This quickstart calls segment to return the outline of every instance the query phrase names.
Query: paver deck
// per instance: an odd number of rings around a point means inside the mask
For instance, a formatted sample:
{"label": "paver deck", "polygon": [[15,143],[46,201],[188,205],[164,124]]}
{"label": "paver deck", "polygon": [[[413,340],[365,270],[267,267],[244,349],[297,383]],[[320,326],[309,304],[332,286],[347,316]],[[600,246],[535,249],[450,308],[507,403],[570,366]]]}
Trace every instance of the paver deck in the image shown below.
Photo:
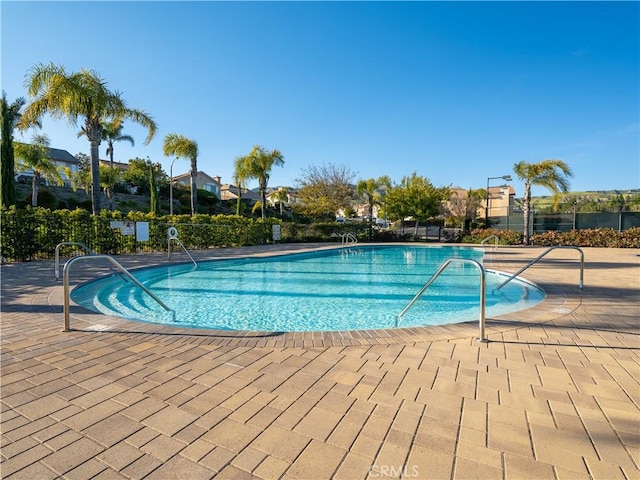
{"label": "paver deck", "polygon": [[[487,321],[488,343],[477,343],[478,324],[360,332],[286,333],[229,332],[182,329],[131,322],[89,312],[72,303],[71,332],[62,332],[62,284],[54,279],[52,260],[2,265],[1,477],[6,479],[103,478],[170,479],[226,478],[345,479],[385,478],[442,479],[640,479],[640,249],[585,249],[584,291],[578,290],[579,271],[576,250],[556,250],[522,275],[545,289],[548,298],[534,308]],[[487,248],[486,267],[512,273],[545,250],[532,247]],[[268,246],[195,252],[196,259],[269,254],[320,247],[309,244]],[[144,254],[116,258],[128,268],[167,262],[166,255]],[[74,285],[105,271],[94,266],[80,268],[71,276]],[[174,262],[186,259],[175,253]]]}

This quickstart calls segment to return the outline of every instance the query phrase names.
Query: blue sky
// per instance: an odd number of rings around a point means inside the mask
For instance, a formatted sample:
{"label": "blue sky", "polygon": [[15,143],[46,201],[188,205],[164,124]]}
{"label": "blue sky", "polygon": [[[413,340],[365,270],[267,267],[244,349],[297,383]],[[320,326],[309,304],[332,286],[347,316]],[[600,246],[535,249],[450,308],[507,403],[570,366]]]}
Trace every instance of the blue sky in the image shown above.
{"label": "blue sky", "polygon": [[[157,135],[149,145],[143,144],[147,132],[131,122],[123,130],[136,139],[135,148],[121,141],[114,148],[117,162],[139,157],[162,163],[167,174],[173,159],[162,156],[163,136],[176,132],[199,142],[198,169],[232,183],[234,157],[247,154],[255,143],[282,151],[285,166],[272,171],[270,186],[295,185],[306,167],[328,163],[348,165],[358,179],[388,175],[396,182],[415,171],[437,186],[484,188],[489,177],[513,174],[513,164],[521,160],[535,162],[548,158],[562,159],[573,168],[572,191],[640,188],[640,3],[634,2],[72,2],[1,2],[1,81],[9,100],[28,95],[23,85],[26,74],[34,64],[54,62],[73,72],[84,67],[98,71],[111,89],[120,91],[130,107],[145,109],[159,125]],[[80,128],[46,118],[43,128],[53,147],[89,154],[89,142],[75,135]],[[189,171],[189,162],[177,159],[173,167],[174,176]],[[513,186],[520,197],[524,186],[514,177]],[[101,157],[106,159],[105,144],[101,145]],[[534,189],[533,194],[546,194],[545,189]]]}

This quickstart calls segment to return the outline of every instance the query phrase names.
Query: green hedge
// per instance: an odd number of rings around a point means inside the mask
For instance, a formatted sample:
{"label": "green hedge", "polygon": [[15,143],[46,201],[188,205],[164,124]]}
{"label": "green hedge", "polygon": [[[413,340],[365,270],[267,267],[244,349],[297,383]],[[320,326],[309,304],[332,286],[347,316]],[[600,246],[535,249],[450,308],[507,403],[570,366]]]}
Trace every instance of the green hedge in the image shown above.
{"label": "green hedge", "polygon": [[[567,232],[549,231],[531,236],[532,245],[545,246],[567,246],[590,247],[621,248],[640,248],[640,228],[636,227],[619,232],[610,228],[602,228],[578,230],[574,230]],[[522,236],[520,232],[509,230],[483,229],[474,229],[470,235],[463,238],[464,243],[479,243],[492,235],[499,237],[499,244],[506,245],[516,245],[521,244]]]}
{"label": "green hedge", "polygon": [[549,231],[539,234],[532,235],[532,241],[534,245],[549,246],[555,246],[564,245],[588,247],[625,248],[640,248],[640,227],[636,227],[619,232],[610,228],[602,228],[579,230],[575,230],[568,232]]}
{"label": "green hedge", "polygon": [[[480,243],[484,240],[492,236],[497,236],[499,245],[517,245],[522,243],[522,235],[520,232],[512,230],[502,230],[489,228],[483,229],[478,228],[471,231],[471,235],[463,237],[461,242],[468,243]],[[487,242],[489,244],[493,244],[494,240],[492,239]]]}
{"label": "green hedge", "polygon": [[[212,215],[179,215],[158,217],[140,212],[131,212],[125,215],[118,211],[103,211],[97,217],[84,210],[50,210],[38,207],[29,207],[22,209],[11,208],[0,213],[0,254],[9,261],[20,261],[53,258],[56,246],[63,242],[81,242],[97,253],[113,255],[146,251],[167,251],[167,229],[173,225],[177,230],[180,241],[189,249],[251,245],[267,243],[272,239],[272,225],[281,223],[278,219],[256,220],[238,216]],[[150,241],[137,242],[135,236],[123,235],[121,231],[110,226],[112,220],[149,222]],[[64,256],[76,247],[64,247],[61,252]]]}

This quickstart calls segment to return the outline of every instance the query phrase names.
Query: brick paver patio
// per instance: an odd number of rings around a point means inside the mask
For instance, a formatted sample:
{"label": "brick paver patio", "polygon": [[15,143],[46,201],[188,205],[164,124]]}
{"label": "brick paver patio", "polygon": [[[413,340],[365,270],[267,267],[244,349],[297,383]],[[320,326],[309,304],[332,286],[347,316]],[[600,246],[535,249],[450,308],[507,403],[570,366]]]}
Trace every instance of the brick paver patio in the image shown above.
{"label": "brick paver patio", "polygon": [[[545,288],[549,297],[535,308],[487,321],[488,344],[477,342],[477,323],[384,331],[278,334],[177,329],[125,321],[89,312],[72,304],[71,332],[62,332],[62,284],[54,279],[53,261],[2,265],[1,476],[8,479],[98,478],[175,479],[225,478],[348,479],[383,478],[444,479],[640,479],[640,251],[636,249],[585,249],[585,289],[579,292],[577,251],[556,250],[522,275]],[[486,267],[512,273],[542,252],[543,248],[487,247]],[[314,245],[283,245],[195,252],[196,259],[307,249]],[[166,262],[166,254],[117,257],[127,268]],[[74,285],[106,269],[83,267],[71,275]],[[186,260],[177,253],[172,260]]]}

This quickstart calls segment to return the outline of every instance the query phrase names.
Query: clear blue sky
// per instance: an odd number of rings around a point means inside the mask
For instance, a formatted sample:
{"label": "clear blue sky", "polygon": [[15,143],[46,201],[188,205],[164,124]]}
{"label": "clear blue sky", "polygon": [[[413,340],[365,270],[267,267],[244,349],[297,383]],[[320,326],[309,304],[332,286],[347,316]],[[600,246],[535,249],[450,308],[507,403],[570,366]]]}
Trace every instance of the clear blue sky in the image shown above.
{"label": "clear blue sky", "polygon": [[[285,167],[273,169],[269,186],[294,185],[306,167],[324,163],[347,164],[359,179],[387,174],[396,182],[415,171],[437,186],[485,187],[488,177],[512,174],[513,163],[556,158],[566,161],[575,172],[571,190],[587,190],[640,188],[640,88],[639,73],[640,3],[634,2],[85,2],[1,2],[2,52],[2,87],[10,100],[28,95],[23,85],[26,72],[35,64],[54,62],[73,72],[84,67],[98,71],[112,90],[120,90],[130,107],[145,109],[160,126],[153,142],[144,146],[145,130],[129,122],[123,131],[136,138],[135,148],[121,141],[114,149],[117,162],[139,157],[161,163],[168,174],[172,159],[162,156],[163,136],[176,132],[199,142],[198,169],[232,183],[234,157],[247,154],[255,143],[282,151]],[[50,136],[52,147],[89,154],[89,143],[64,121],[45,120],[43,132]],[[173,167],[174,176],[189,171],[189,162],[177,159]],[[521,197],[523,184],[514,177],[513,186]],[[546,194],[545,189],[534,189],[534,194]],[[100,157],[107,158],[103,143]]]}

